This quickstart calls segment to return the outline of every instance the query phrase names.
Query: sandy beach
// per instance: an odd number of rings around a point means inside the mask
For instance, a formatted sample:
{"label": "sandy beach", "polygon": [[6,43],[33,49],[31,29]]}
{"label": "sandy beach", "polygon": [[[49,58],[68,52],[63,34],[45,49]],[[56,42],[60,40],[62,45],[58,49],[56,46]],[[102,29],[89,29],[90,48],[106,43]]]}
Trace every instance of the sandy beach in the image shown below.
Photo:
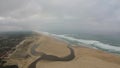
{"label": "sandy beach", "polygon": [[[65,42],[58,39],[51,37],[53,36],[49,36],[41,34],[40,35],[34,36],[30,38],[26,39],[26,41],[19,47],[18,48],[14,54],[12,55],[11,56],[8,61],[9,64],[18,64],[19,68],[30,68],[30,66],[32,66],[36,68],[120,68],[120,56],[119,56],[102,51],[86,47],[80,46],[76,46]],[[41,58],[43,55],[43,53],[47,55],[48,56],[52,56],[52,57],[54,56],[58,58],[63,58],[70,55],[71,53],[70,49],[67,47],[69,46],[73,49],[74,53],[74,56],[76,56],[68,61],[62,61],[48,60],[52,58],[46,59]]]}

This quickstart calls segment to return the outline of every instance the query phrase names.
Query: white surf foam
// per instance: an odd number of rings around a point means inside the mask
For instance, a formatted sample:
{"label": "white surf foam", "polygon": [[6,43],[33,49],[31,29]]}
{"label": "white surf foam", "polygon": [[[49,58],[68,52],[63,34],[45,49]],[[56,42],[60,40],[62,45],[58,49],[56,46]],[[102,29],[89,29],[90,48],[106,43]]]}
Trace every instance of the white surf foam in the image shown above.
{"label": "white surf foam", "polygon": [[67,41],[75,42],[81,44],[87,44],[85,46],[96,48],[104,50],[111,52],[120,53],[120,47],[114,46],[107,44],[105,44],[99,41],[93,40],[88,40],[80,39],[76,39],[76,38],[64,35],[59,35],[53,34],[46,32],[38,32],[46,35],[49,35],[63,39]]}
{"label": "white surf foam", "polygon": [[113,46],[108,44],[105,44],[99,41],[91,40],[78,39],[71,37],[63,35],[55,35],[57,36],[64,39],[71,41],[73,41],[84,44],[88,44],[85,46],[91,46],[102,49],[113,52],[120,52],[120,47]]}

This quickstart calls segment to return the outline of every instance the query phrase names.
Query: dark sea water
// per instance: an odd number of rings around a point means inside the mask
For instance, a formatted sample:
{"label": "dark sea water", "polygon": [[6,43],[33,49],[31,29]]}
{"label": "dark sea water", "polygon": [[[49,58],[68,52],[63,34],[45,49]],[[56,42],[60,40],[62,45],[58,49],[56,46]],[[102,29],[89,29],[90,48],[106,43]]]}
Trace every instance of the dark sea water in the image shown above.
{"label": "dark sea water", "polygon": [[76,45],[80,46],[84,44],[84,46],[93,48],[98,49],[112,53],[116,54],[120,54],[120,34],[95,34],[81,33],[77,33],[79,34],[75,33],[76,34],[72,33],[70,33],[64,34],[66,33],[60,34],[55,33],[57,34],[54,33],[53,35],[53,33],[43,32],[44,34],[51,35],[58,38],[66,41],[72,44],[76,44]]}
{"label": "dark sea water", "polygon": [[[75,45],[80,46],[84,44],[84,46],[92,48],[98,49],[112,53],[117,54],[119,54],[120,56],[120,34],[98,34],[82,33],[59,33],[45,32],[35,31],[38,32],[43,33],[48,35],[52,35],[52,36],[57,38],[68,42],[72,44],[77,44]],[[16,46],[24,37],[29,36],[33,34],[33,32],[29,31],[31,32],[26,32],[27,31],[23,32],[10,32],[0,33],[0,38],[1,36],[0,41],[1,41],[0,44],[0,55],[3,55],[4,51],[9,50],[11,50],[11,48]]]}

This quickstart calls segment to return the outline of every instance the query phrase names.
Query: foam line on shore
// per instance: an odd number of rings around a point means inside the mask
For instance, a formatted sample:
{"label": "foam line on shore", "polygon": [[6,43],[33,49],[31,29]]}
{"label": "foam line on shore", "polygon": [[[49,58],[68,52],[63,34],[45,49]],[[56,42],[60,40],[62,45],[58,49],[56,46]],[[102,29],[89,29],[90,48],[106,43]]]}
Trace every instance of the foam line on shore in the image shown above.
{"label": "foam line on shore", "polygon": [[76,39],[76,38],[64,35],[59,35],[53,34],[46,32],[42,32],[36,31],[39,33],[41,33],[46,35],[50,35],[61,39],[65,40],[69,42],[74,42],[78,44],[86,44],[84,46],[95,48],[104,50],[110,52],[116,53],[120,53],[120,47],[115,46],[108,44],[106,44],[96,40],[88,40],[80,39]]}

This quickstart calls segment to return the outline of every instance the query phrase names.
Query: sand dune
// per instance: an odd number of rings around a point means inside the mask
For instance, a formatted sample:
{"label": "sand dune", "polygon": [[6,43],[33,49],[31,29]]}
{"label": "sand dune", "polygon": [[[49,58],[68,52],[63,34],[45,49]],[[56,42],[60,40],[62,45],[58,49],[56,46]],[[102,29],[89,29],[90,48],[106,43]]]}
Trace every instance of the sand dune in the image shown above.
{"label": "sand dune", "polygon": [[[19,67],[20,68],[30,68],[30,66],[34,61],[35,63],[33,67],[38,68],[68,68],[66,67],[71,68],[120,68],[120,56],[115,55],[98,50],[93,49],[81,46],[71,46],[71,47],[74,51],[75,57],[69,61],[54,61],[42,59],[39,58],[41,58],[43,54],[38,54],[40,53],[39,52],[46,53],[44,54],[55,56],[61,58],[62,58],[69,55],[71,53],[68,47],[66,46],[69,46],[69,43],[64,42],[58,39],[54,38],[50,36],[48,36],[41,34],[42,35],[38,35],[28,39],[25,40],[27,40],[25,45],[23,44],[22,43],[21,47],[18,47],[17,52],[12,55],[8,62],[12,64],[15,63],[17,63]],[[15,55],[30,55],[27,57],[18,57]],[[33,50],[37,52],[36,54],[31,54],[35,52],[31,52],[32,49],[30,48],[34,48]],[[28,45],[27,46],[27,42],[32,42]],[[35,49],[33,46],[37,45]],[[27,48],[27,49],[25,48],[26,46]]]}

